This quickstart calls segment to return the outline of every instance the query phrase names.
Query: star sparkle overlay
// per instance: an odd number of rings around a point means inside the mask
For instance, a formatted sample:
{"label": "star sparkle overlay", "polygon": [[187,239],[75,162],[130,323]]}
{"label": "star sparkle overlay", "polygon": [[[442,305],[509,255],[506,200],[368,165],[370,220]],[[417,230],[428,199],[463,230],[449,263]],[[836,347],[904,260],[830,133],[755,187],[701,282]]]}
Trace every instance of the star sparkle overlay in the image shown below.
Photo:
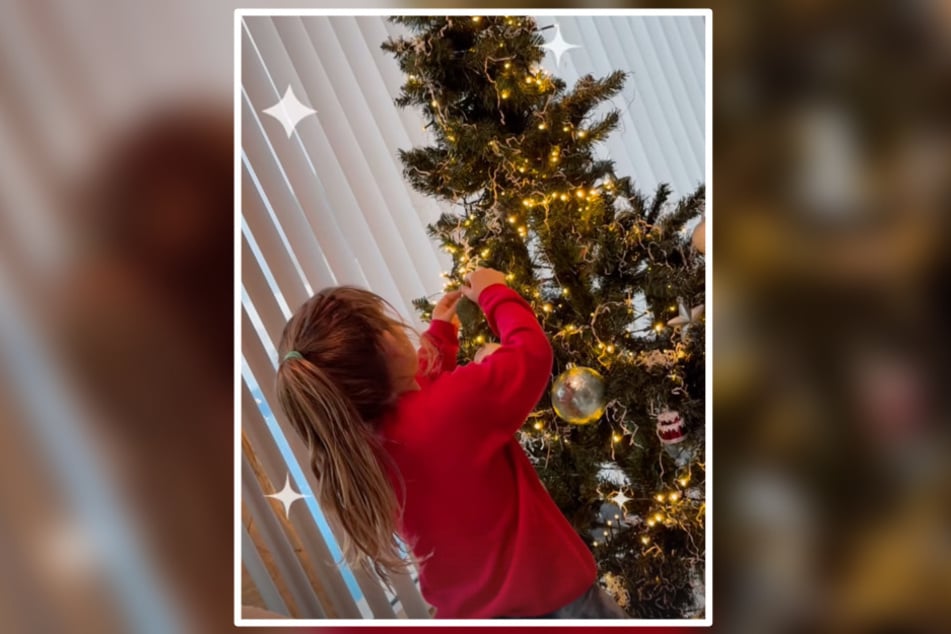
{"label": "star sparkle overlay", "polygon": [[289,480],[289,474],[287,474],[283,489],[277,493],[271,494],[266,494],[265,497],[273,498],[278,500],[283,504],[285,512],[285,517],[289,519],[289,510],[294,501],[312,496],[308,495],[303,495],[295,491],[292,487]]}
{"label": "star sparkle overlay", "polygon": [[278,120],[284,128],[288,138],[290,138],[296,128],[297,124],[308,116],[315,115],[317,111],[300,102],[294,93],[291,86],[289,84],[284,95],[276,104],[266,109],[262,110],[262,112]]}
{"label": "star sparkle overlay", "polygon": [[556,24],[554,27],[556,29],[556,33],[554,37],[551,41],[545,43],[542,47],[554,53],[556,60],[556,67],[560,67],[562,55],[568,51],[575,48],[581,48],[579,45],[571,44],[564,40],[561,34],[560,26]]}

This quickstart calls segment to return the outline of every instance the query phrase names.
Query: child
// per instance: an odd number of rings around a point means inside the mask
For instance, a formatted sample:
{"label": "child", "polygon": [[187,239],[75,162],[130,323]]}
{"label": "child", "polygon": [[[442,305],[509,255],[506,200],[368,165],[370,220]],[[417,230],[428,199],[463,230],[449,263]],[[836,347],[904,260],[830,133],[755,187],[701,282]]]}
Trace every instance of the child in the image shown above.
{"label": "child", "polygon": [[[328,289],[308,300],[287,323],[279,348],[283,357],[276,377],[281,408],[308,445],[322,508],[337,518],[350,538],[343,551],[350,564],[369,563],[381,575],[405,569],[397,534],[410,546],[419,561],[422,596],[436,609],[436,618],[627,618],[623,612],[596,584],[596,565],[589,550],[552,501],[514,435],[538,401],[550,379],[553,350],[527,302],[506,286],[503,273],[490,269],[472,271],[461,290],[449,293],[438,303],[418,354],[406,334],[407,327],[389,312],[386,302],[370,292],[348,287]],[[479,304],[502,346],[480,362],[456,368],[458,346],[456,306],[462,295]]]}

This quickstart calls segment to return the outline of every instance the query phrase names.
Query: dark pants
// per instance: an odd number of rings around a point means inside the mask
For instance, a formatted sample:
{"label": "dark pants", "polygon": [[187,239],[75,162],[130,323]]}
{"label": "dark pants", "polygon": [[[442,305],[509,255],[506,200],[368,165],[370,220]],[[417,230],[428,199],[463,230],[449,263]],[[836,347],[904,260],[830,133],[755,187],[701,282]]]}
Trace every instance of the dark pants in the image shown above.
{"label": "dark pants", "polygon": [[607,593],[595,582],[582,596],[562,608],[537,618],[554,619],[625,619],[630,618]]}

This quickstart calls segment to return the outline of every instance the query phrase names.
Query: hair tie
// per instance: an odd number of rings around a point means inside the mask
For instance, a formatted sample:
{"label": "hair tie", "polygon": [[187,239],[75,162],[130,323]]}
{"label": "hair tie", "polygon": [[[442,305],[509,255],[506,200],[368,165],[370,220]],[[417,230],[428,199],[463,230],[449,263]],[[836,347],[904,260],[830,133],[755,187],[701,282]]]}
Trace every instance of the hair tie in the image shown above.
{"label": "hair tie", "polygon": [[284,355],[283,361],[287,361],[291,359],[301,359],[305,358],[297,351],[293,350]]}

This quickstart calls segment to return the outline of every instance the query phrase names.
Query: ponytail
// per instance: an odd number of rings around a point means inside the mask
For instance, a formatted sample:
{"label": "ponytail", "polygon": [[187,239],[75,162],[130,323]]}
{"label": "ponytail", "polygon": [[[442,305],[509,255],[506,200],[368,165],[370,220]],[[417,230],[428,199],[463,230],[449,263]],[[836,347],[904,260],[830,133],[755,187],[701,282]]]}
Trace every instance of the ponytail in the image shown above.
{"label": "ponytail", "polygon": [[306,444],[310,453],[310,464],[318,483],[318,500],[322,509],[338,520],[344,531],[343,550],[344,560],[350,565],[369,565],[383,580],[388,580],[389,574],[404,571],[408,566],[396,537],[397,522],[401,510],[395,493],[381,462],[386,455],[371,424],[362,418],[352,402],[325,371],[299,354],[282,361],[277,374],[277,394],[283,412]]}

